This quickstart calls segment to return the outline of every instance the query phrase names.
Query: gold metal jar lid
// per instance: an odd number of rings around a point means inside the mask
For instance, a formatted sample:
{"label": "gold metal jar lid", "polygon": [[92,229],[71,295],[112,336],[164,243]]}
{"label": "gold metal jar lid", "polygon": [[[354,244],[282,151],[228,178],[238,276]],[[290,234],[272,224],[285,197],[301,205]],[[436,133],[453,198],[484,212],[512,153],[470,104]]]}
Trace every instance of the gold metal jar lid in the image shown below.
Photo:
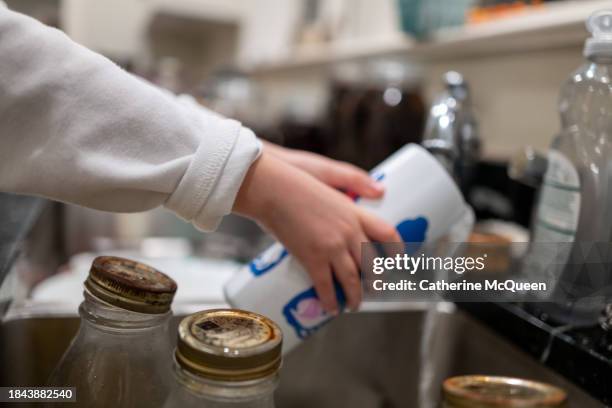
{"label": "gold metal jar lid", "polygon": [[84,284],[86,288],[91,294],[112,305],[135,312],[154,314],[162,314],[169,311],[177,286],[174,280],[150,266],[134,261],[117,257],[101,256],[94,259],[87,279]]}
{"label": "gold metal jar lid", "polygon": [[447,407],[458,408],[488,408],[493,407],[497,408],[508,407],[535,408],[565,407],[567,396],[563,390],[554,386],[539,382],[517,378],[475,375],[448,378],[443,385],[443,397]]}
{"label": "gold metal jar lid", "polygon": [[193,374],[210,379],[226,381],[242,381],[262,378],[274,373],[280,368],[281,360],[282,335],[279,327],[271,320],[259,314],[236,309],[214,309],[196,313],[184,318],[178,327],[178,343],[175,354],[178,365]]}

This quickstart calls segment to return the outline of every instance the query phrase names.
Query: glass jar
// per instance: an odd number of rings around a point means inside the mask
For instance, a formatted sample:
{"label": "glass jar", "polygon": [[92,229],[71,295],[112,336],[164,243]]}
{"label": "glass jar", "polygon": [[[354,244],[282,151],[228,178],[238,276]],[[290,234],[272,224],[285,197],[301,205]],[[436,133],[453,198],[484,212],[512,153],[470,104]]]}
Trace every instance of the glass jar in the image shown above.
{"label": "glass jar", "polygon": [[214,309],[193,314],[183,319],[179,326],[174,368],[175,384],[165,405],[166,408],[178,407],[183,408],[195,407],[202,408],[274,408],[274,392],[278,383],[278,372],[281,362],[282,335],[278,326],[269,319],[255,313],[233,309]]}
{"label": "glass jar", "polygon": [[146,265],[125,259],[113,257],[98,257],[93,261],[88,278],[85,282],[84,300],[79,307],[81,323],[78,333],[51,376],[49,386],[76,387],[76,404],[70,403],[70,407],[137,407],[160,406],[168,395],[172,378],[167,374],[172,365],[171,356],[172,347],[168,330],[168,323],[171,316],[170,306],[177,287],[174,281],[160,272]]}
{"label": "glass jar", "polygon": [[495,408],[512,407],[533,408],[566,407],[567,396],[565,392],[559,388],[547,384],[534,381],[515,378],[475,375],[448,378],[443,384],[443,397],[442,408]]}

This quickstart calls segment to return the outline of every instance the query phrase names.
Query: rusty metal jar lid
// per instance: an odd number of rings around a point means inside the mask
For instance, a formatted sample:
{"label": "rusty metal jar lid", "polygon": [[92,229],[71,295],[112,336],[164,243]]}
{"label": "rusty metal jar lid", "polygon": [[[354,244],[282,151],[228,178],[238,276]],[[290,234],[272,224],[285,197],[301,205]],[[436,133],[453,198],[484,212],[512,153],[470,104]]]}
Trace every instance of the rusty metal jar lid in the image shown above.
{"label": "rusty metal jar lid", "polygon": [[174,280],[155,269],[142,263],[118,257],[101,256],[94,259],[87,279],[84,284],[87,290],[93,295],[114,306],[136,312],[154,314],[162,314],[169,311],[177,286]]}

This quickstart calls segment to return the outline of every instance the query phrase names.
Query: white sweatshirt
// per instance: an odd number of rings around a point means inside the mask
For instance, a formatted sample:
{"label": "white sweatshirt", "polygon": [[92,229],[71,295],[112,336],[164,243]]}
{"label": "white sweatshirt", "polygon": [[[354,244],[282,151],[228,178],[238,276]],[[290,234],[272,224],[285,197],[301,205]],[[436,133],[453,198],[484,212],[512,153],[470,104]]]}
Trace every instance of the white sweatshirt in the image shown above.
{"label": "white sweatshirt", "polygon": [[75,43],[60,31],[46,26],[26,16],[13,12],[0,5],[0,191],[36,195],[107,211],[124,212],[142,211],[162,205],[204,230],[214,229],[222,217],[230,212],[238,190],[248,169],[261,150],[261,144],[251,131],[235,121],[223,118],[201,107],[187,97],[175,97],[127,73],[107,59]]}

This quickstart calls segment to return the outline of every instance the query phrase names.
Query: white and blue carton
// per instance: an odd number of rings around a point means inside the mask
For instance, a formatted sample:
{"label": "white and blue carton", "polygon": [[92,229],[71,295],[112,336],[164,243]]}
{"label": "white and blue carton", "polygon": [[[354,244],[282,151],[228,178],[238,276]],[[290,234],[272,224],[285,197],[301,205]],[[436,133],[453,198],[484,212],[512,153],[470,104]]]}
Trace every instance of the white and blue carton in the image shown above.
{"label": "white and blue carton", "polygon": [[[473,224],[473,212],[465,202],[455,182],[443,167],[432,155],[419,145],[409,144],[396,152],[372,170],[371,176],[385,185],[385,196],[378,200],[355,198],[358,205],[369,210],[397,228],[404,242],[434,243],[461,224],[460,240],[466,240]],[[236,273],[226,284],[224,289],[227,301],[233,307],[257,312],[274,320],[283,330],[283,353],[288,352],[334,317],[323,310],[309,276],[299,262],[279,243],[275,243],[249,264]],[[339,304],[345,303],[342,291],[338,286],[337,291]]]}

